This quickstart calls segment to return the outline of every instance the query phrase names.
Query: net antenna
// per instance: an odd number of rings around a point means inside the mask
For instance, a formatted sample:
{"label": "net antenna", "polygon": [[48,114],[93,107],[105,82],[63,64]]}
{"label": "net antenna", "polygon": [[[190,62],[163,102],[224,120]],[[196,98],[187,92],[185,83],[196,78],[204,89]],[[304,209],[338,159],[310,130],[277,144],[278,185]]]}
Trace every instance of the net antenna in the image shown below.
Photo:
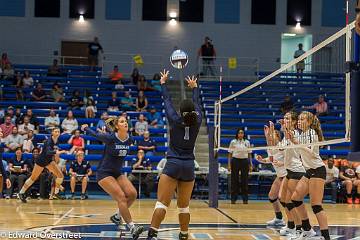
{"label": "net antenna", "polygon": [[[220,98],[215,102],[214,111],[214,125],[215,129],[214,140],[214,146],[216,151],[223,150],[227,151],[229,148],[221,146],[221,130],[222,108],[225,103],[236,98],[236,97],[246,93],[251,90],[263,84],[272,79],[281,73],[284,73],[288,69],[301,62],[305,61],[306,58],[311,58],[312,55],[341,37],[345,37],[345,62],[351,61],[352,31],[355,26],[355,20],[345,27],[325,40],[298,57],[292,60],[277,70],[250,85],[235,93],[224,98],[222,98],[222,74],[220,74]],[[350,142],[351,137],[350,134],[351,113],[350,98],[350,72],[345,72],[345,134],[343,138],[322,141],[322,142],[313,143],[311,144],[321,146],[335,144],[339,143]],[[280,147],[272,146],[267,146],[251,147],[249,150],[258,150],[277,149]],[[289,146],[283,146],[282,149],[291,148],[295,148],[294,144]],[[309,146],[305,144],[298,144],[296,147]],[[295,78],[293,82],[297,81]]]}

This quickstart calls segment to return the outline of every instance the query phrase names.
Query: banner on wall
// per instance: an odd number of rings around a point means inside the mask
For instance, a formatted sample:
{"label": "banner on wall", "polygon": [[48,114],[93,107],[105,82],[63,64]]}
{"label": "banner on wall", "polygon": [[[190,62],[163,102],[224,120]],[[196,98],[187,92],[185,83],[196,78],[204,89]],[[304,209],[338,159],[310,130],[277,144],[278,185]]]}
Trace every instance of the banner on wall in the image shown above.
{"label": "banner on wall", "polygon": [[139,55],[135,55],[133,58],[134,61],[136,65],[141,66],[145,63],[144,62],[141,56],[142,55],[137,54]]}
{"label": "banner on wall", "polygon": [[237,67],[237,58],[233,57],[230,57],[228,60],[228,68],[231,69],[236,69]]}

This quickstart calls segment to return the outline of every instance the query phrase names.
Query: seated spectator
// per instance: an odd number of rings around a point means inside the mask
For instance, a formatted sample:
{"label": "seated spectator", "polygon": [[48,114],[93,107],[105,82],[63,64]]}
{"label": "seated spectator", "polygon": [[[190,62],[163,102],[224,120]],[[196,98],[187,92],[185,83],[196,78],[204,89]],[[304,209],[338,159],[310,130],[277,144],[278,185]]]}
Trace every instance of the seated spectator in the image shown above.
{"label": "seated spectator", "polygon": [[55,59],[54,58],[52,66],[49,67],[48,70],[47,76],[62,76],[62,74],[60,66],[58,65],[58,61],[59,60]]}
{"label": "seated spectator", "polygon": [[73,134],[68,141],[68,144],[72,145],[72,147],[69,152],[69,154],[73,154],[73,153],[78,151],[80,150],[84,150],[85,148],[85,144],[84,137],[83,139],[80,135],[80,129],[79,131],[78,129],[74,131]]}
{"label": "seated spectator", "polygon": [[11,117],[11,123],[14,124],[16,123],[16,117],[14,111],[14,107],[12,106],[8,106],[6,113],[6,115]]}
{"label": "seated spectator", "polygon": [[0,68],[2,68],[2,69],[6,67],[4,66],[11,64],[11,63],[8,57],[7,53],[2,53],[0,64]]}
{"label": "seated spectator", "polygon": [[141,75],[138,80],[137,85],[138,91],[147,91],[148,89],[147,81],[146,80],[144,75]]}
{"label": "seated spectator", "polygon": [[50,95],[51,97],[54,101],[55,102],[60,102],[64,101],[64,95],[62,87],[57,83],[54,83],[54,84],[51,91]]}
{"label": "seated spectator", "polygon": [[139,91],[138,96],[136,100],[136,108],[138,112],[142,112],[146,111],[147,105],[148,107],[148,101],[145,95],[144,96],[144,91]]}
{"label": "seated spectator", "polygon": [[28,116],[26,116],[25,115],[24,120],[23,124],[22,124],[18,126],[18,130],[19,134],[23,136],[25,138],[27,138],[27,136],[30,130],[33,131],[35,130],[35,126],[34,125],[30,123],[30,120]]}
{"label": "seated spectator", "polygon": [[15,152],[15,157],[10,160],[9,164],[10,176],[11,186],[9,190],[8,191],[8,196],[12,196],[15,183],[17,183],[18,189],[21,189],[25,182],[27,178],[28,172],[27,165],[27,161],[24,159],[23,154],[21,148],[17,148]]}
{"label": "seated spectator", "polygon": [[70,110],[74,110],[79,109],[83,106],[83,102],[80,96],[80,92],[78,90],[74,90],[72,97],[70,99],[68,109]]}
{"label": "seated spectator", "polygon": [[23,138],[18,132],[18,129],[15,125],[12,129],[12,133],[5,138],[5,142],[6,150],[11,152],[15,152],[17,148],[22,148],[24,139]]}
{"label": "seated spectator", "polygon": [[116,84],[120,84],[122,79],[123,79],[123,75],[120,71],[119,73],[119,69],[117,65],[115,65],[112,72],[110,72],[109,77],[112,83]]}
{"label": "seated spectator", "polygon": [[71,199],[75,199],[75,190],[76,182],[81,182],[82,186],[81,196],[81,200],[88,198],[86,194],[86,191],[89,180],[89,176],[92,174],[91,165],[84,158],[84,152],[79,150],[76,154],[76,160],[72,162],[69,170],[69,174],[71,178],[70,180],[71,190]]}
{"label": "seated spectator", "polygon": [[131,134],[134,130],[133,125],[131,120],[129,116],[128,118],[127,112],[125,111],[123,112],[122,112],[121,116],[127,119],[128,123],[128,130]]}
{"label": "seated spectator", "polygon": [[290,111],[294,110],[294,105],[292,101],[290,96],[285,96],[284,102],[281,103],[280,107],[280,111],[283,115],[284,114]]}
{"label": "seated spectator", "polygon": [[143,150],[145,154],[145,156],[153,156],[156,148],[156,143],[152,140],[150,139],[150,135],[149,131],[145,131],[143,135],[143,140],[139,141],[138,145],[138,149],[141,150]]}
{"label": "seated spectator", "polygon": [[139,74],[139,70],[136,68],[134,68],[132,73],[131,76],[132,81],[135,86],[137,86],[138,81],[140,76]]}
{"label": "seated spectator", "polygon": [[117,94],[114,90],[114,92],[112,92],[112,97],[110,101],[109,99],[107,111],[110,112],[116,112],[120,110],[121,103],[119,99],[117,98]]}
{"label": "seated spectator", "polygon": [[157,112],[155,107],[153,106],[150,107],[150,112],[147,113],[146,117],[149,124],[149,128],[162,128],[164,127],[164,123],[163,118],[162,119],[161,113]]}
{"label": "seated spectator", "polygon": [[323,95],[320,95],[318,99],[318,102],[311,106],[303,107],[306,109],[314,109],[317,116],[324,116],[328,115],[328,106],[326,101],[325,100]]}
{"label": "seated spectator", "polygon": [[2,128],[3,138],[5,138],[11,134],[13,130],[14,125],[15,126],[11,121],[11,116],[7,115],[6,114],[4,123],[0,125],[1,130]]}
{"label": "seated spectator", "polygon": [[32,77],[30,75],[29,71],[26,70],[24,73],[23,80],[22,78],[23,86],[26,88],[32,87],[34,83],[34,81]]}
{"label": "seated spectator", "polygon": [[348,205],[353,203],[352,192],[353,187],[356,180],[356,174],[354,170],[348,165],[350,165],[348,161],[344,161],[341,166],[339,175],[343,185],[345,186],[346,190],[346,197]]}
{"label": "seated spectator", "polygon": [[95,103],[95,101],[91,99],[89,99],[86,105],[85,112],[85,117],[88,118],[95,118],[97,110]]}
{"label": "seated spectator", "polygon": [[104,133],[109,132],[106,126],[106,121],[109,117],[109,116],[107,112],[103,112],[101,116],[101,118],[98,122],[96,127],[96,131],[99,132]]}
{"label": "seated spectator", "polygon": [[356,204],[360,204],[360,164],[355,170],[356,175],[357,177],[355,181],[354,180],[354,185],[356,188],[356,194],[354,202]]}
{"label": "seated spectator", "polygon": [[32,92],[32,97],[34,101],[43,101],[45,100],[47,96],[46,93],[43,89],[41,84],[39,83],[36,85],[36,89]]}
{"label": "seated spectator", "polygon": [[24,99],[24,95],[23,90],[24,86],[21,74],[19,73],[21,72],[17,72],[15,76],[14,82],[15,80],[16,94],[16,99],[19,101],[23,101]]}
{"label": "seated spectator", "polygon": [[136,106],[134,102],[133,101],[132,97],[131,97],[129,92],[127,90],[124,94],[124,97],[121,98],[121,102],[122,106],[121,107],[123,111],[130,111],[134,110]]}
{"label": "seated spectator", "polygon": [[66,118],[63,120],[61,126],[63,130],[63,134],[70,134],[77,129],[78,129],[78,123],[74,116],[72,110],[68,111]]}
{"label": "seated spectator", "polygon": [[33,142],[34,138],[34,134],[33,130],[29,130],[26,136],[24,135],[25,138],[23,142],[23,146],[22,149],[24,153],[31,153],[34,148],[34,144]]}
{"label": "seated spectator", "polygon": [[59,127],[60,123],[60,119],[59,118],[56,114],[55,110],[53,109],[51,109],[48,117],[45,118],[45,128],[50,134],[55,127]]}
{"label": "seated spectator", "polygon": [[329,159],[328,157],[326,168],[326,179],[325,184],[332,189],[332,203],[336,203],[337,197],[337,181],[339,177],[339,170],[338,168],[334,166],[334,159],[330,157]]}
{"label": "seated spectator", "polygon": [[35,131],[38,132],[39,132],[39,123],[36,116],[33,113],[32,109],[27,109],[26,114],[23,115],[22,123],[23,121],[24,123],[24,118],[27,117],[29,118],[31,124],[35,126]]}
{"label": "seated spectator", "polygon": [[152,88],[157,91],[161,91],[160,76],[157,72],[156,75],[155,73],[151,81]]}
{"label": "seated spectator", "polygon": [[15,125],[17,125],[17,126],[23,123],[23,119],[24,117],[21,111],[21,108],[19,107],[17,107],[15,113]]}
{"label": "seated spectator", "polygon": [[145,131],[148,131],[148,124],[146,120],[145,122],[145,118],[143,114],[140,114],[138,120],[135,125],[135,131],[136,135],[141,136],[143,135]]}
{"label": "seated spectator", "polygon": [[6,80],[7,79],[13,79],[15,74],[15,72],[11,65],[12,64],[6,64],[2,69],[2,78]]}
{"label": "seated spectator", "polygon": [[[139,150],[137,154],[137,158],[132,160],[136,162],[135,163],[132,167],[132,169],[137,170],[152,170],[152,168],[150,160],[146,158],[143,150]],[[154,174],[150,173],[140,173],[143,175],[142,178],[144,183],[146,183],[145,185],[144,194],[146,197],[150,197],[150,194],[153,189],[154,185]],[[138,175],[136,174],[131,173],[128,178],[133,184],[134,186],[135,181],[138,181]]]}

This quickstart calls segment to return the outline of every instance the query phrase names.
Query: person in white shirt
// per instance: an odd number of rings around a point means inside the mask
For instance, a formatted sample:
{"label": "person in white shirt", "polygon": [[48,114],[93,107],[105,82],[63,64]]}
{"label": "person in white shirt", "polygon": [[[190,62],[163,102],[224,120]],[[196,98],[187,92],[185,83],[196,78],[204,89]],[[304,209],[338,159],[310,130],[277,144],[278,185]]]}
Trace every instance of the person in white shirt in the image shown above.
{"label": "person in white shirt", "polygon": [[[303,238],[310,238],[316,236],[316,232],[311,228],[308,216],[303,200],[305,196],[309,194],[311,206],[319,224],[321,232],[321,236],[326,240],[330,240],[328,228],[327,216],[322,207],[322,202],[324,193],[324,189],[326,177],[326,168],[319,154],[319,146],[313,146],[309,147],[305,146],[301,146],[297,149],[300,153],[302,162],[306,170],[306,174],[300,180],[296,187],[295,191],[291,197],[291,199],[295,206],[297,212],[302,220],[302,225],[303,231],[300,236]],[[286,134],[286,138],[290,140],[294,144],[309,144],[318,142],[324,140],[319,119],[312,113],[304,111],[299,115],[298,124],[298,128],[302,131],[300,136],[296,138],[294,136],[291,132],[287,131]]]}
{"label": "person in white shirt", "polygon": [[72,110],[68,111],[67,117],[63,120],[61,126],[63,130],[63,134],[72,134],[73,131],[77,129],[78,129],[78,123],[76,119],[75,120]]}
{"label": "person in white shirt", "polygon": [[250,168],[250,165],[252,169],[251,155],[251,151],[247,149],[251,147],[249,141],[245,137],[245,133],[243,129],[238,129],[236,133],[235,139],[230,142],[228,153],[229,151],[228,158],[228,166],[231,171],[231,204],[235,204],[237,200],[240,188],[239,183],[239,171],[241,171],[241,188],[243,203],[246,204],[248,203],[248,181]]}
{"label": "person in white shirt", "polygon": [[19,127],[18,131],[20,135],[21,135],[26,139],[28,136],[28,134],[30,130],[33,131],[35,130],[35,126],[34,125],[30,123],[30,120],[28,116],[25,116],[24,119],[24,123],[20,125],[19,126]]}
{"label": "person in white shirt", "polygon": [[332,203],[336,203],[337,195],[337,181],[339,177],[339,170],[338,168],[334,166],[334,159],[330,157],[330,158],[327,159],[326,172],[326,179],[325,184],[330,187],[331,187],[332,191]]}
{"label": "person in white shirt", "polygon": [[32,87],[34,83],[34,81],[32,77],[30,75],[29,71],[25,71],[24,74],[22,82],[23,80],[23,86],[26,88]]}
{"label": "person in white shirt", "polygon": [[59,127],[60,123],[60,119],[59,118],[56,114],[55,110],[51,109],[50,112],[49,116],[45,118],[45,127],[47,131],[51,133],[53,129],[53,128],[58,127]]}
{"label": "person in white shirt", "polygon": [[[298,44],[298,50],[295,51],[294,56],[295,59],[299,57],[305,53],[305,51],[303,49],[303,44],[299,43],[301,44]],[[305,68],[305,60],[303,60],[299,62],[296,65],[297,73],[303,73],[303,72]]]}

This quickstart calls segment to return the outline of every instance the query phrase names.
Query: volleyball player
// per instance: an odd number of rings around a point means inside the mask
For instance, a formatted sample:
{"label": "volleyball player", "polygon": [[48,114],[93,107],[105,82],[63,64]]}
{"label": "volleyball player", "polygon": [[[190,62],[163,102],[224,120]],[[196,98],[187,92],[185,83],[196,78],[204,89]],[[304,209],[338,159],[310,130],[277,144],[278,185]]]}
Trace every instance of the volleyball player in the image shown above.
{"label": "volleyball player", "polygon": [[60,187],[63,181],[64,177],[62,172],[54,160],[54,156],[68,152],[64,150],[59,150],[58,143],[59,145],[60,128],[56,128],[52,129],[51,136],[45,142],[43,147],[39,158],[35,160],[35,164],[30,177],[26,180],[23,186],[19,192],[18,197],[23,203],[27,203],[26,196],[26,192],[30,187],[38,178],[42,172],[44,168],[47,168],[56,178],[55,182],[54,199],[64,199],[59,194]]}
{"label": "volleyball player", "polygon": [[[329,232],[328,229],[327,216],[322,207],[322,202],[326,177],[326,170],[325,165],[319,154],[319,146],[310,146],[308,147],[304,146],[297,149],[300,154],[303,165],[306,169],[306,173],[300,180],[296,187],[296,189],[291,198],[303,223],[308,220],[307,212],[303,203],[304,197],[309,194],[312,208],[320,227],[322,237],[326,240],[330,240]],[[298,128],[302,131],[299,137],[294,136],[291,132],[287,132],[287,137],[293,144],[310,144],[324,140],[319,119],[314,114],[305,111],[300,114],[298,121]],[[304,230],[298,239],[302,239],[312,237],[317,234],[313,231],[308,231]]]}
{"label": "volleyball player", "polygon": [[128,123],[125,117],[120,116],[116,118],[109,118],[106,122],[107,127],[112,130],[112,133],[98,133],[89,128],[86,124],[81,127],[84,130],[89,134],[105,144],[104,156],[98,166],[96,174],[97,182],[113,199],[117,201],[120,216],[119,219],[124,219],[125,222],[132,235],[133,239],[137,239],[144,230],[143,226],[135,225],[130,214],[129,208],[133,203],[137,196],[136,190],[132,184],[122,172],[122,169],[124,158],[128,155],[132,141],[128,133]]}
{"label": "volleyball player", "polygon": [[[287,174],[286,170],[284,166],[284,156],[283,151],[277,149],[275,150],[267,150],[268,158],[264,158],[263,159],[261,155],[257,155],[256,160],[261,163],[268,164],[272,164],[274,168],[277,175],[271,186],[269,194],[268,193],[269,200],[272,204],[275,214],[275,218],[272,220],[267,222],[267,225],[272,226],[281,226],[285,225],[280,207],[279,197],[282,190],[282,183],[284,178]],[[274,136],[272,137],[269,133],[269,127],[265,126],[264,130],[268,146],[277,146],[281,138],[279,131],[274,131]]]}
{"label": "volleyball player", "polygon": [[180,228],[179,239],[184,240],[188,239],[188,229],[190,218],[189,204],[194,184],[195,175],[194,162],[194,149],[195,143],[202,120],[201,108],[199,102],[199,91],[196,77],[186,77],[188,85],[193,91],[192,101],[187,99],[180,102],[180,114],[177,113],[173,105],[165,83],[167,81],[169,72],[165,70],[161,73],[161,78],[160,82],[165,106],[166,115],[170,126],[170,138],[169,149],[167,153],[167,162],[160,177],[157,194],[158,198],[156,203],[151,222],[151,226],[148,232],[148,240],[157,240],[158,230],[166,214],[167,209],[170,203],[176,189],[177,189],[177,205],[179,213],[179,218]]}

